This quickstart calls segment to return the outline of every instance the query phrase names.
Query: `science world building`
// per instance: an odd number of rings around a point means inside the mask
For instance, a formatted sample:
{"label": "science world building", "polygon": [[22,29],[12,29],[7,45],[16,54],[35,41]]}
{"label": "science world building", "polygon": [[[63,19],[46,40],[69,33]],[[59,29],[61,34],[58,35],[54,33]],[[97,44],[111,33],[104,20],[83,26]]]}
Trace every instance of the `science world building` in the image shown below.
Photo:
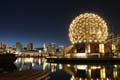
{"label": "science world building", "polygon": [[92,56],[94,55],[99,56],[112,55],[112,53],[114,53],[116,49],[116,47],[114,43],[114,40],[110,39],[108,39],[109,33],[110,35],[106,21],[101,17],[99,15],[92,13],[84,13],[82,14],[81,14],[74,19],[71,23],[69,29],[69,38],[72,44],[70,46],[66,47],[65,51],[63,52],[65,52],[65,56],[68,57],[72,57],[70,56],[75,57],[75,56],[78,57],[80,56],[85,57]]}

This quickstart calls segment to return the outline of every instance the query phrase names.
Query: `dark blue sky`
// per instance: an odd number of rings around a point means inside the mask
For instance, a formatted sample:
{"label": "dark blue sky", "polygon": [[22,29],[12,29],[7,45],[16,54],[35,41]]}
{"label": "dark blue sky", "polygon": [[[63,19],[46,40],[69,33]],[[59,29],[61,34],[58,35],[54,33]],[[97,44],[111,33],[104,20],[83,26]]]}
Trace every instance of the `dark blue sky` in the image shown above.
{"label": "dark blue sky", "polygon": [[112,31],[119,34],[120,26],[120,4],[119,0],[7,0],[1,0],[0,3],[0,41],[4,41],[11,45],[15,44],[15,42],[19,41],[25,45],[30,42],[32,42],[36,45],[34,46],[39,46],[44,43],[44,42],[48,44],[52,42],[59,44],[69,45],[70,43],[69,39],[68,34],[69,25],[73,19],[81,13],[89,12],[93,12],[103,17],[106,21],[107,22],[110,29],[109,31]]}

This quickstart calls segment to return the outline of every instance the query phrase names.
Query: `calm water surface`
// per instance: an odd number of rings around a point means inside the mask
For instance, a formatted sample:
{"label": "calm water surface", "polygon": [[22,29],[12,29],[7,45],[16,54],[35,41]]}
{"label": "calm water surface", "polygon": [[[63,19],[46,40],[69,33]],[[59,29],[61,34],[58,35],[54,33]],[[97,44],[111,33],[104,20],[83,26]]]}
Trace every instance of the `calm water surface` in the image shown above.
{"label": "calm water surface", "polygon": [[110,65],[96,64],[98,65],[92,64],[87,65],[83,64],[84,65],[80,64],[62,64],[48,63],[47,64],[46,59],[42,58],[18,58],[15,63],[15,64],[17,68],[15,69],[19,71],[26,70],[41,70],[39,71],[44,70],[50,72],[50,80],[120,80],[120,66],[118,63],[117,65],[115,64]]}

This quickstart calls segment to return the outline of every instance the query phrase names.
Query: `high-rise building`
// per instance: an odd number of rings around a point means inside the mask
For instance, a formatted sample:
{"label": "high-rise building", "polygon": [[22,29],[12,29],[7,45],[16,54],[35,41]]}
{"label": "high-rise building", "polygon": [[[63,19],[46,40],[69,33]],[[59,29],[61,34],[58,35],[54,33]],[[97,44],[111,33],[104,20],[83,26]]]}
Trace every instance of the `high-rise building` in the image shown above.
{"label": "high-rise building", "polygon": [[16,52],[21,52],[23,49],[23,47],[21,43],[20,42],[16,42],[15,49],[16,47]]}
{"label": "high-rise building", "polygon": [[59,45],[58,47],[58,51],[59,53],[63,53],[64,47],[65,49],[64,45]]}
{"label": "high-rise building", "polygon": [[33,43],[28,43],[27,46],[27,50],[30,50],[28,51],[33,50]]}
{"label": "high-rise building", "polygon": [[51,43],[48,47],[48,53],[54,55],[56,52],[56,47],[57,49],[56,43]]}
{"label": "high-rise building", "polygon": [[6,49],[7,46],[5,42],[0,42],[0,49]]}
{"label": "high-rise building", "polygon": [[47,48],[45,42],[43,45],[43,52],[47,53],[45,52],[47,52]]}

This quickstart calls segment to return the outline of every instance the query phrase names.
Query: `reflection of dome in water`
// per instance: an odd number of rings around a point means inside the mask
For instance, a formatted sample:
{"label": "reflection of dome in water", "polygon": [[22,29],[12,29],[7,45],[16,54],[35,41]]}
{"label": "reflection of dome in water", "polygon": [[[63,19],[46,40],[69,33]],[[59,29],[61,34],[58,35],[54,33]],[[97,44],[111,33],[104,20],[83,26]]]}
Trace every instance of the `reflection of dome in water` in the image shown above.
{"label": "reflection of dome in water", "polygon": [[70,41],[74,44],[74,43],[78,43],[84,40],[91,41],[91,40],[104,41],[107,39],[108,34],[108,30],[106,22],[99,16],[95,14],[91,13],[86,13],[82,14],[75,18],[70,25],[69,32]]}

